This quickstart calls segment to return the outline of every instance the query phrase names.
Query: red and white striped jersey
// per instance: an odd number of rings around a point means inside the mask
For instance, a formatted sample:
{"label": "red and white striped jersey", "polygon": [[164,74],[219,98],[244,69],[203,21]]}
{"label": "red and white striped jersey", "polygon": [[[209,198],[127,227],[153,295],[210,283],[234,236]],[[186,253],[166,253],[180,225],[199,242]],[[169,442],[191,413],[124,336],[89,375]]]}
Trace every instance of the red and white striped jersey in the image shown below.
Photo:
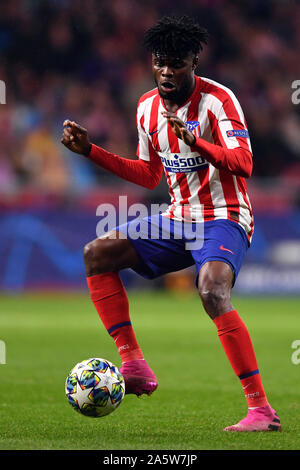
{"label": "red and white striped jersey", "polygon": [[[180,139],[176,137],[166,119],[161,112],[166,110],[157,88],[144,94],[139,101],[137,111],[137,124],[139,140],[137,155],[140,159],[150,161],[156,153],[160,157],[167,180],[171,199],[171,203],[165,215],[176,220],[186,220],[198,222],[220,219],[228,219],[238,223],[245,231],[250,242],[252,237],[254,224],[251,206],[247,192],[246,183],[243,177],[234,175],[225,169],[218,169],[204,159],[199,152],[195,152]],[[195,135],[211,143],[230,149],[241,147],[251,151],[251,145],[243,112],[239,103],[233,92],[226,87],[212,80],[206,78],[195,76],[195,88],[187,102],[177,110],[176,114]]]}

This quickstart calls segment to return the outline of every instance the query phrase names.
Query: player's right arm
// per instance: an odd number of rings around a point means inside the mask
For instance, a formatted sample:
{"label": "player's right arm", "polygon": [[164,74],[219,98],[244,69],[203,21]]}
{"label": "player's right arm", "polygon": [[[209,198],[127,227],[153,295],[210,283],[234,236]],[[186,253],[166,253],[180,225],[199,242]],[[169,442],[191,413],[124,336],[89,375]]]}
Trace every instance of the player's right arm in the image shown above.
{"label": "player's right arm", "polygon": [[149,160],[145,160],[141,158],[137,160],[132,160],[118,156],[90,142],[87,130],[73,121],[68,120],[64,121],[64,128],[61,142],[69,149],[74,152],[85,156],[103,168],[117,175],[126,180],[152,190],[159,184],[162,174],[163,169],[160,158],[155,152],[150,150]]}

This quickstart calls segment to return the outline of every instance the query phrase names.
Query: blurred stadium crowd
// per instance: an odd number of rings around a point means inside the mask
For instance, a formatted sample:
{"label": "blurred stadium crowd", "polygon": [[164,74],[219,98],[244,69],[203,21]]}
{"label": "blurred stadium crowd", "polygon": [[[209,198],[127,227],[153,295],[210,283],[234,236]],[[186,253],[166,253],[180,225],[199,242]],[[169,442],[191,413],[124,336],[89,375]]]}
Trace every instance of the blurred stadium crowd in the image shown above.
{"label": "blurred stadium crowd", "polygon": [[277,178],[285,187],[286,203],[300,205],[299,187],[300,183],[300,107],[291,102],[291,83],[299,78],[300,5],[293,1],[269,0],[254,0],[250,2],[215,0],[161,0],[144,1],[132,0],[40,0],[12,0],[0,2],[0,79],[5,81],[7,89],[7,104],[0,107],[0,204],[4,207],[13,201],[45,196],[50,196],[64,201],[97,187],[120,184],[118,179],[104,172],[83,158],[72,154],[60,144],[63,120],[67,118],[75,120],[87,128],[94,142],[120,155],[135,158],[137,138],[135,119],[136,102],[142,93],[154,87],[150,67],[150,59],[142,48],[143,33],[165,14],[190,14],[208,29],[211,36],[209,46],[203,51],[197,74],[216,80],[230,87],[236,94],[243,107],[249,127],[255,157],[253,187],[253,193],[262,204],[269,193],[269,201],[278,196],[268,178]]}

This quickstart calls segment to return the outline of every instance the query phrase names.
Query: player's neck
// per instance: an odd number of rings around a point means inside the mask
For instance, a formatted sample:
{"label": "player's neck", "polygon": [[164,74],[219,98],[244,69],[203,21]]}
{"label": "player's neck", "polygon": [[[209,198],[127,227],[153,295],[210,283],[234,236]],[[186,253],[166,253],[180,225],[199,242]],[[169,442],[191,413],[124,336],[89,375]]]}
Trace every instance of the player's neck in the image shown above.
{"label": "player's neck", "polygon": [[186,103],[192,94],[194,90],[196,85],[196,81],[194,77],[193,77],[192,81],[188,89],[184,90],[184,92],[173,100],[171,99],[163,99],[164,104],[167,110],[174,113],[185,103]]}

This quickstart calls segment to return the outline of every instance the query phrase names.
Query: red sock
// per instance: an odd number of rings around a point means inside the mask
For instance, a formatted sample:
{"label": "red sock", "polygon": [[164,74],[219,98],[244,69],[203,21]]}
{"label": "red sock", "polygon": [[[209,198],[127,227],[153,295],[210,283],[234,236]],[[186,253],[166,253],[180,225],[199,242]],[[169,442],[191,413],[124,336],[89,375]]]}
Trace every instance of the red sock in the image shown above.
{"label": "red sock", "polygon": [[218,330],[218,335],[227,356],[235,373],[240,379],[249,407],[258,407],[267,405],[268,403],[262,383],[253,347],[249,333],[244,323],[235,309],[215,318],[214,321]]}
{"label": "red sock", "polygon": [[90,292],[91,298],[105,327],[114,340],[123,363],[124,362],[135,359],[143,359],[143,354],[137,342],[130,320],[128,298],[120,277],[118,273],[112,272],[93,276],[86,278]]}

